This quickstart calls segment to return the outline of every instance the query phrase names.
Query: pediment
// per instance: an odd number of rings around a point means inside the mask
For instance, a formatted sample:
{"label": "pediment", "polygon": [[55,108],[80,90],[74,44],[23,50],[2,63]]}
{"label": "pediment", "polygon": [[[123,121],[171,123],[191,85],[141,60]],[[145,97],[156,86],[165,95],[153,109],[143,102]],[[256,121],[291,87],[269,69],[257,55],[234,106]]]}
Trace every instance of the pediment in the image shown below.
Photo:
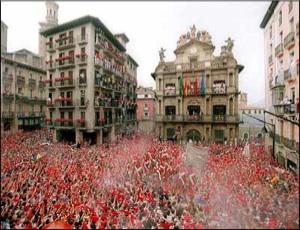
{"label": "pediment", "polygon": [[191,40],[185,44],[177,48],[174,52],[176,54],[182,53],[186,50],[193,46],[198,47],[200,46],[202,49],[206,49],[211,50],[213,51],[215,47],[213,45],[206,42],[204,42],[194,39],[195,40]]}

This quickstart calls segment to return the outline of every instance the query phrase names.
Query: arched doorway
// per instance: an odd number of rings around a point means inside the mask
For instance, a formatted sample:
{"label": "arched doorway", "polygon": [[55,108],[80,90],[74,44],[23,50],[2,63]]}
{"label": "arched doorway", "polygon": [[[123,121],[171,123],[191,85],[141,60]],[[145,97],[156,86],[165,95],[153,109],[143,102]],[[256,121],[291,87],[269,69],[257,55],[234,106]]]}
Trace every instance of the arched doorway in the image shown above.
{"label": "arched doorway", "polygon": [[196,142],[200,141],[200,136],[201,138],[200,132],[194,129],[190,130],[189,130],[186,135],[187,141],[188,142],[189,140],[193,140],[191,141]]}

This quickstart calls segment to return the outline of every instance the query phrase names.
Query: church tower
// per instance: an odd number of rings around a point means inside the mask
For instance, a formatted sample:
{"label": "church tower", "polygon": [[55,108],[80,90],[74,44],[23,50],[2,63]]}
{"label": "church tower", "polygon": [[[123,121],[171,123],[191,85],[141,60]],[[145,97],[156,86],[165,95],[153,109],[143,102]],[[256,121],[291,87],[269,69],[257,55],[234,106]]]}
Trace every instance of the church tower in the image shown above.
{"label": "church tower", "polygon": [[[47,9],[46,16],[46,20],[45,22],[41,22],[39,23],[40,27],[39,32],[49,29],[58,25],[58,11],[59,7],[58,4],[53,1],[46,1],[46,11]],[[39,55],[42,57],[43,63],[44,64],[45,57],[46,53],[46,38],[39,34]]]}

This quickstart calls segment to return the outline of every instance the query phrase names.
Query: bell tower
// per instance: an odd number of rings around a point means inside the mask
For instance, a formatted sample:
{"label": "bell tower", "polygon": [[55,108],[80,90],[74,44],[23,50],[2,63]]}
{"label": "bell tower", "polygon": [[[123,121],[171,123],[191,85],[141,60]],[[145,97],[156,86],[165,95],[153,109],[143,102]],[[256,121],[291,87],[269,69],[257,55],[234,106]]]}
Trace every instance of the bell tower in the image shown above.
{"label": "bell tower", "polygon": [[[58,11],[59,7],[58,4],[53,1],[46,1],[46,20],[45,22],[41,22],[39,23],[40,27],[39,32],[49,29],[58,25]],[[46,38],[39,34],[39,54],[42,58],[43,62],[43,66],[45,62],[46,50]]]}

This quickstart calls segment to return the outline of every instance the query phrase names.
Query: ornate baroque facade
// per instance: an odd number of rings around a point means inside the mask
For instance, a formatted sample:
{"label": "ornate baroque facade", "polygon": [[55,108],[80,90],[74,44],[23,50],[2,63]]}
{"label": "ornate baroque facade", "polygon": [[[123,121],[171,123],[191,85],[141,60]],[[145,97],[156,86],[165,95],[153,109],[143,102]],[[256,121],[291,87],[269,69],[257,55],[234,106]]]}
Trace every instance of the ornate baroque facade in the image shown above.
{"label": "ornate baroque facade", "polygon": [[156,106],[156,134],[166,140],[175,138],[184,142],[190,139],[194,141],[219,142],[234,142],[238,137],[240,121],[238,111],[238,102],[239,86],[238,77],[244,67],[238,64],[232,53],[233,41],[229,37],[227,41],[227,46],[221,46],[221,54],[215,57],[213,54],[215,48],[212,43],[210,34],[206,31],[197,31],[194,25],[187,34],[181,35],[174,52],[176,56],[175,60],[171,62],[164,62],[164,49],[160,49],[160,62],[152,75],[156,82],[156,93],[157,97]]}

